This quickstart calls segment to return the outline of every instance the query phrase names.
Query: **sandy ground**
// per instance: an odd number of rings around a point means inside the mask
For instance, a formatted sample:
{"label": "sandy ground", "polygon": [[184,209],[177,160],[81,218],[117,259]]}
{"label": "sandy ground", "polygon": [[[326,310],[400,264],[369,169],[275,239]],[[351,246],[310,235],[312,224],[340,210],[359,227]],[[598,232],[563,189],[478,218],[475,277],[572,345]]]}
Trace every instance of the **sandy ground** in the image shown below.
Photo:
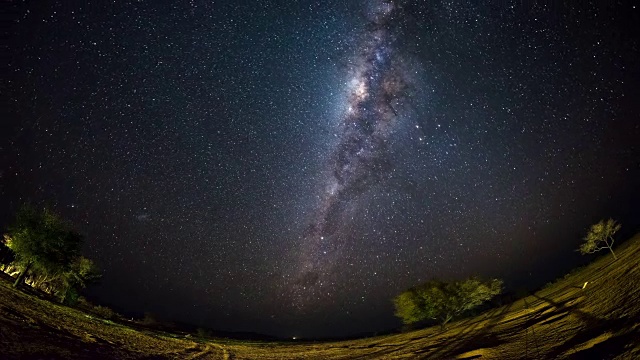
{"label": "sandy ground", "polygon": [[315,343],[285,343],[195,339],[107,321],[12,289],[8,281],[0,280],[0,359],[303,359],[565,359],[640,359],[640,233],[617,249],[618,261],[613,261],[611,254],[604,255],[585,268],[532,295],[505,306],[487,311],[478,316],[451,323],[446,330],[435,327],[399,334],[350,341]]}

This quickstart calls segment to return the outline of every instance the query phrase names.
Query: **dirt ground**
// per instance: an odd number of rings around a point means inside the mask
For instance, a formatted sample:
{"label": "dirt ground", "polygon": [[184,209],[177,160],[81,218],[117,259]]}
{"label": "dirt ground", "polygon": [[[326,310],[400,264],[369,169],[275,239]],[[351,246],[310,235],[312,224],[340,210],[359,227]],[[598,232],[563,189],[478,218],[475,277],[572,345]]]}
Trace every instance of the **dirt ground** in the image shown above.
{"label": "dirt ground", "polygon": [[0,358],[5,359],[402,359],[640,359],[640,233],[616,249],[617,261],[609,254],[602,256],[588,266],[532,295],[505,306],[489,310],[475,317],[451,323],[444,331],[437,327],[379,337],[337,342],[299,343],[255,342],[222,339],[210,340],[159,332],[112,322],[14,290],[8,281],[0,280]]}

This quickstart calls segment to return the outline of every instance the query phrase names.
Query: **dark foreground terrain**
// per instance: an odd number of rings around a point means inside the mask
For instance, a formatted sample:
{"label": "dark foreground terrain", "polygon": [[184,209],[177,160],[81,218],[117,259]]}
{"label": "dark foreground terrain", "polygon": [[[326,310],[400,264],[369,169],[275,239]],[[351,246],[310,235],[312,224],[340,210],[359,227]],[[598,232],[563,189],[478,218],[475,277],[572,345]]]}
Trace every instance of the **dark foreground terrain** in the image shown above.
{"label": "dark foreground terrain", "polygon": [[640,233],[617,249],[618,260],[614,261],[610,254],[603,256],[586,267],[532,295],[505,306],[487,311],[475,317],[454,322],[444,331],[437,327],[394,335],[338,342],[312,343],[285,343],[203,339],[155,331],[109,321],[14,290],[8,281],[0,279],[0,358],[5,359],[113,359],[382,359],[386,358],[433,359],[640,359]]}

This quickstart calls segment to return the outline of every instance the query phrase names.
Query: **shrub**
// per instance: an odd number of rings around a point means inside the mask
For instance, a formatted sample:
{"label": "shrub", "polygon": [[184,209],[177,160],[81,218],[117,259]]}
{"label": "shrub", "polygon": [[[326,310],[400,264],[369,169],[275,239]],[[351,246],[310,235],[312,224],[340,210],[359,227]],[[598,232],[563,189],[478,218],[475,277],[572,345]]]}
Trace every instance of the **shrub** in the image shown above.
{"label": "shrub", "polygon": [[116,318],[117,317],[117,313],[110,308],[109,307],[97,305],[93,307],[92,312],[98,316],[100,316],[100,317],[108,320],[112,320]]}
{"label": "shrub", "polygon": [[211,332],[209,330],[202,328],[197,328],[196,333],[198,337],[203,338],[209,337],[211,336]]}

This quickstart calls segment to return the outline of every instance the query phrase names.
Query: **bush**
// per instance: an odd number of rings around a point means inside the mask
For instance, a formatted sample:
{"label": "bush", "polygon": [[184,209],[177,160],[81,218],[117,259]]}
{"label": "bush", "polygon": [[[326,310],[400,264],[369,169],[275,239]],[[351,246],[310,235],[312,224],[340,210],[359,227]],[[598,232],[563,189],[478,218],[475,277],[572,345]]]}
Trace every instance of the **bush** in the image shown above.
{"label": "bush", "polygon": [[73,303],[74,307],[83,311],[97,316],[107,320],[115,320],[122,317],[116,312],[108,307],[99,305],[95,305],[91,303],[82,296],[78,296],[74,304]]}
{"label": "bush", "polygon": [[117,313],[108,307],[98,305],[93,307],[92,312],[98,316],[105,319],[109,320],[113,320],[117,317]]}
{"label": "bush", "polygon": [[197,328],[196,333],[198,337],[202,338],[206,338],[211,336],[211,331],[208,330],[203,328]]}
{"label": "bush", "polygon": [[57,295],[58,299],[65,305],[69,306],[73,306],[77,304],[80,297],[79,293],[78,292],[75,288],[71,287],[61,291]]}
{"label": "bush", "polygon": [[157,318],[153,313],[149,312],[145,312],[142,320],[140,320],[140,323],[147,326],[156,326],[160,323],[159,322]]}

